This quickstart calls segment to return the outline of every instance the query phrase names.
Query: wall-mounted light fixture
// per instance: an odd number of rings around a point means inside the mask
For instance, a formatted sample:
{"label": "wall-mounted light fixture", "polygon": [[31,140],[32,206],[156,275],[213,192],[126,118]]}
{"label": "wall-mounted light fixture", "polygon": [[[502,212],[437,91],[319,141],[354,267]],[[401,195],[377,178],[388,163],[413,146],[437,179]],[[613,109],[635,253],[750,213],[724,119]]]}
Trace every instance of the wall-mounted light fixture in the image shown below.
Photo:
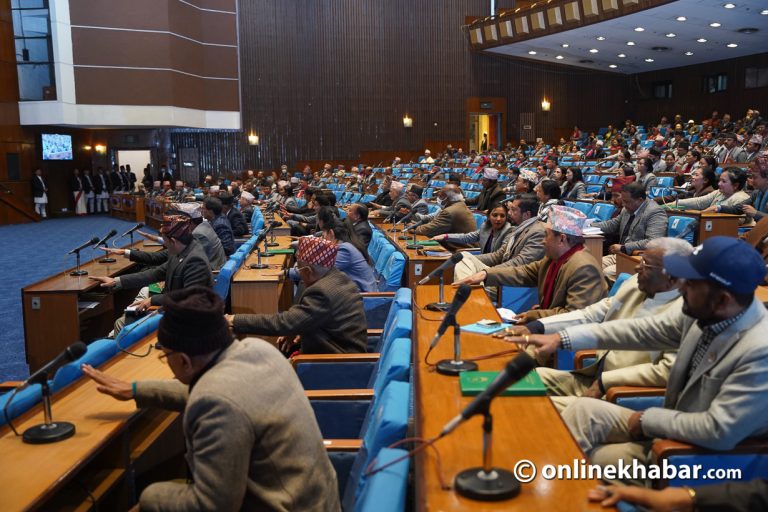
{"label": "wall-mounted light fixture", "polygon": [[259,136],[251,132],[248,136],[248,141],[249,145],[255,146],[259,145]]}
{"label": "wall-mounted light fixture", "polygon": [[102,153],[102,154],[106,152],[106,146],[105,146],[101,144],[96,144],[94,147],[95,151],[98,153]]}
{"label": "wall-mounted light fixture", "polygon": [[92,146],[88,145],[84,145],[83,148],[84,151],[90,151],[92,150]]}
{"label": "wall-mounted light fixture", "polygon": [[551,108],[551,104],[549,100],[545,97],[544,97],[541,102],[541,107],[544,112],[549,112]]}
{"label": "wall-mounted light fixture", "polygon": [[406,113],[403,117],[403,124],[404,128],[412,128],[413,126],[413,119]]}

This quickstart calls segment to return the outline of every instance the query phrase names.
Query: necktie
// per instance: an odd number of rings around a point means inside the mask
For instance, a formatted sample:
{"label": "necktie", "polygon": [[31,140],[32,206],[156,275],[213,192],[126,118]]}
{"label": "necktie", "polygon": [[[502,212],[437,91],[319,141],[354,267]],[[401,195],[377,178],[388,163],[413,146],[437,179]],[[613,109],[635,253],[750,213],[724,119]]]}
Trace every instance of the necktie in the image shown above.
{"label": "necktie", "polygon": [[624,244],[629,234],[630,229],[632,224],[635,217],[635,213],[631,213],[629,217],[627,224],[626,224],[622,233],[620,237],[620,244]]}

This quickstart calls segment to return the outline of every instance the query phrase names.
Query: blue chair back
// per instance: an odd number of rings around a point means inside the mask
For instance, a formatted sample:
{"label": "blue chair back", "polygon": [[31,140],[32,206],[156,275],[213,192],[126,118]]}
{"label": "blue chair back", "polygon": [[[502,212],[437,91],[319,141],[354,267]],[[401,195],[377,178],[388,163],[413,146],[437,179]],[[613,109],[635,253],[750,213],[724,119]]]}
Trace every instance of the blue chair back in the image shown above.
{"label": "blue chair back", "polygon": [[530,310],[534,305],[538,303],[538,289],[535,287],[511,287],[505,286],[501,288],[501,303],[499,307],[507,308],[517,313],[524,312]]}
{"label": "blue chair back", "polygon": [[588,203],[576,201],[577,202],[574,202],[572,207],[580,211],[585,215],[588,216],[593,207],[592,203]]}
{"label": "blue chair back", "polygon": [[82,364],[88,364],[94,367],[98,367],[118,353],[117,343],[112,339],[101,339],[88,344],[86,353],[82,357],[63,366],[58,369],[53,379],[51,388],[53,392],[57,392],[73,382],[83,375],[81,368]]}
{"label": "blue chair back", "polygon": [[384,271],[387,263],[392,255],[396,250],[389,242],[385,240],[382,248],[378,255],[374,263],[374,268],[378,276],[383,276]]}
{"label": "blue chair back", "polygon": [[657,185],[660,187],[668,188],[673,186],[674,180],[674,178],[670,176],[666,176],[662,177],[658,177],[657,180]]}
{"label": "blue chair back", "polygon": [[481,227],[486,220],[486,216],[482,214],[476,213],[474,213],[473,216],[475,220],[478,231],[479,229],[480,231]]}
{"label": "blue chair back", "polygon": [[232,277],[237,268],[237,261],[230,259],[221,269],[216,279],[213,289],[225,302],[228,296]]}
{"label": "blue chair back", "polygon": [[354,512],[403,512],[405,508],[410,461],[405,450],[398,449],[382,448],[376,456],[376,467],[380,467],[399,459],[403,459],[383,470],[368,477],[361,477],[365,480],[357,483],[361,491],[354,505]]}
{"label": "blue chair back", "polygon": [[622,273],[617,276],[616,280],[610,290],[608,296],[614,296],[625,281],[631,277],[631,275],[627,273]]}
{"label": "blue chair back", "polygon": [[385,353],[391,341],[398,338],[410,338],[413,326],[413,315],[411,309],[398,309],[394,314],[391,321],[385,324],[381,337],[372,351],[370,346],[369,352],[374,352]]}
{"label": "blue chair back", "polygon": [[601,203],[597,202],[599,203],[595,203],[588,217],[598,219],[601,221],[609,220],[615,209],[615,205],[608,203]]}
{"label": "blue chair back", "polygon": [[404,255],[395,249],[391,254],[384,267],[382,274],[382,278],[379,284],[379,291],[389,291],[398,289],[401,286],[406,266],[406,259]]}
{"label": "blue chair back", "polygon": [[262,213],[259,207],[254,207],[253,213],[251,219],[252,232],[255,233],[263,229],[264,225],[264,218]]}
{"label": "blue chair back", "polygon": [[124,348],[129,347],[143,338],[157,330],[162,314],[156,313],[144,317],[131,324],[126,325],[115,338],[115,342],[119,347]]}
{"label": "blue chair back", "polygon": [[[8,407],[8,417],[12,420],[25,412],[42,400],[42,389],[40,384],[34,384],[16,393],[11,403]],[[10,391],[0,395],[0,426],[6,425],[6,417],[2,412],[11,397],[12,393]]]}
{"label": "blue chair back", "polygon": [[694,242],[694,230],[690,226],[695,220],[695,218],[679,216],[670,216],[668,220],[668,237],[679,237],[683,234],[682,238],[693,244]]}

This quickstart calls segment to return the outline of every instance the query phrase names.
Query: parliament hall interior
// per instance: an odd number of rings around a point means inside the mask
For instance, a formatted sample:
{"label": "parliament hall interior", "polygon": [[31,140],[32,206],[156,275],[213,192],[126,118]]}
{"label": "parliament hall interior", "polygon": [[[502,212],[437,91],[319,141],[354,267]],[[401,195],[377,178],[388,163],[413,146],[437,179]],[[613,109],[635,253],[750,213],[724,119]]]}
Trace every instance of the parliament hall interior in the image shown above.
{"label": "parliament hall interior", "polygon": [[768,0],[0,0],[0,511],[280,511],[284,512],[573,511],[768,511]]}

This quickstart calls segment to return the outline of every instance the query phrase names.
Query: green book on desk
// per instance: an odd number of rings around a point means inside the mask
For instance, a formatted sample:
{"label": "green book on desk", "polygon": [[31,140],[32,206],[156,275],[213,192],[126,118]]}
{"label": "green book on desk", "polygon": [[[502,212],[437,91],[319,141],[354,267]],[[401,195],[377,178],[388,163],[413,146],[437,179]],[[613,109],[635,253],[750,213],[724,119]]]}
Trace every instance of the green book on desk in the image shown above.
{"label": "green book on desk", "polygon": [[427,246],[436,246],[440,245],[438,241],[430,240],[420,240],[422,241],[417,241],[416,244],[419,245],[426,247]]}
{"label": "green book on desk", "polygon": [[271,249],[266,252],[269,254],[277,255],[284,254],[292,254],[294,253],[294,249],[290,248],[286,249]]}
{"label": "green book on desk", "polygon": [[[461,390],[463,396],[476,396],[486,389],[500,372],[486,372],[470,371],[460,373],[459,379]],[[537,372],[533,370],[522,379],[510,386],[499,395],[501,396],[546,396],[547,393],[546,388]]]}

